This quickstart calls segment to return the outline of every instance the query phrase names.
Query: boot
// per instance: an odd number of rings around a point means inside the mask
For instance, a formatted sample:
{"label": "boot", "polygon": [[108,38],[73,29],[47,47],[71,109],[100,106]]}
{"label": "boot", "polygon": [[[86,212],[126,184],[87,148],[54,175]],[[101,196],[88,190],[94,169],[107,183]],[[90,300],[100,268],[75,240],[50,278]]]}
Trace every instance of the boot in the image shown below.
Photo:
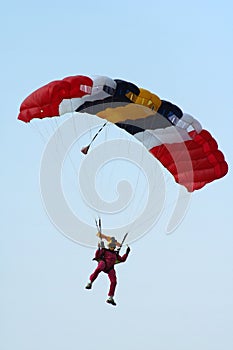
{"label": "boot", "polygon": [[84,287],[87,289],[91,289],[92,287],[92,282],[88,282],[86,286]]}
{"label": "boot", "polygon": [[114,300],[112,296],[108,296],[110,297],[106,300],[106,302],[115,306],[116,306],[116,302]]}

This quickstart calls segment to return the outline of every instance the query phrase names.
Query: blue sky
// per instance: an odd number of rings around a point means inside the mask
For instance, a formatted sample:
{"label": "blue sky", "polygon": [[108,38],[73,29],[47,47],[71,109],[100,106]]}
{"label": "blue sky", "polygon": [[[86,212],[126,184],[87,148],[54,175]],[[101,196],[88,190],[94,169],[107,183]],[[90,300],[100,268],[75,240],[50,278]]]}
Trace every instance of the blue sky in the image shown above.
{"label": "blue sky", "polygon": [[[1,96],[2,121],[1,134],[1,181],[0,288],[0,347],[4,350],[52,350],[75,349],[84,347],[88,350],[101,349],[104,342],[114,350],[120,347],[137,350],[141,348],[167,350],[210,350],[231,349],[233,345],[232,327],[233,319],[233,283],[232,274],[233,260],[232,215],[233,193],[231,165],[233,160],[232,141],[233,46],[232,1],[198,1],[194,2],[176,1],[145,1],[141,3],[126,0],[113,3],[105,1],[91,2],[69,1],[68,2],[42,1],[35,3],[24,1],[3,4],[1,14]],[[77,74],[98,74],[131,81],[177,104],[185,111],[195,116],[215,137],[229,164],[229,172],[226,177],[207,186],[193,195],[187,214],[182,223],[172,235],[165,235],[164,230],[165,219],[141,239],[131,245],[132,251],[127,263],[117,267],[119,282],[116,295],[118,306],[114,309],[105,303],[108,282],[105,275],[101,276],[91,292],[84,290],[84,286],[95,265],[91,260],[94,250],[76,244],[59,233],[51,223],[44,210],[40,194],[39,177],[40,163],[45,145],[33,129],[17,120],[20,103],[33,90],[50,81]]]}

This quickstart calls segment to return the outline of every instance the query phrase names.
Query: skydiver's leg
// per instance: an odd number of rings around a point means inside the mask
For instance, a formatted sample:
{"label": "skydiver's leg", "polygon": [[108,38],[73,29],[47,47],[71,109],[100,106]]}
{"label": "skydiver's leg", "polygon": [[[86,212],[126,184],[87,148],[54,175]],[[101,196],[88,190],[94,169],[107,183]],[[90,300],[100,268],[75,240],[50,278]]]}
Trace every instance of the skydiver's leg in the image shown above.
{"label": "skydiver's leg", "polygon": [[108,276],[110,281],[110,287],[108,295],[109,296],[113,297],[115,293],[115,289],[117,284],[117,280],[116,273],[114,268],[113,268],[108,272]]}
{"label": "skydiver's leg", "polygon": [[104,261],[100,261],[98,264],[98,265],[94,272],[91,274],[90,279],[91,283],[93,283],[98,276],[100,272],[102,272],[105,268],[105,263]]}

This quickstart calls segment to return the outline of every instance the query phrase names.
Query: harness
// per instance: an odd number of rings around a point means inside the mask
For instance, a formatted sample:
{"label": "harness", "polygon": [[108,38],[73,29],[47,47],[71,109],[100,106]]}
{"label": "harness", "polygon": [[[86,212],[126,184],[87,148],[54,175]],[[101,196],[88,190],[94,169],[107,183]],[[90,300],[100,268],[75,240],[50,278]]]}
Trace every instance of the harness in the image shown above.
{"label": "harness", "polygon": [[[119,252],[118,251],[114,251],[115,256],[116,254],[116,259],[113,265],[113,266],[112,266],[109,268],[104,270],[104,272],[108,273],[114,268],[114,265],[120,263],[119,259],[118,261],[117,258],[119,254]],[[98,258],[93,258],[93,260],[98,262],[100,261],[104,261],[106,265],[105,254],[105,253],[107,249],[105,248],[103,248],[103,251],[100,257]]]}

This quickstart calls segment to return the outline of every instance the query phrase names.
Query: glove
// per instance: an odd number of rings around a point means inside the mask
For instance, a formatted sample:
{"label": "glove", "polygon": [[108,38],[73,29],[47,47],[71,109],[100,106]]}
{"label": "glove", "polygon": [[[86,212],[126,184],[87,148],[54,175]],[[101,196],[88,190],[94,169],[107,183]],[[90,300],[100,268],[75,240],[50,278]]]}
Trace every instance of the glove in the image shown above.
{"label": "glove", "polygon": [[128,255],[131,249],[129,248],[131,247],[127,247],[126,252],[127,256]]}

